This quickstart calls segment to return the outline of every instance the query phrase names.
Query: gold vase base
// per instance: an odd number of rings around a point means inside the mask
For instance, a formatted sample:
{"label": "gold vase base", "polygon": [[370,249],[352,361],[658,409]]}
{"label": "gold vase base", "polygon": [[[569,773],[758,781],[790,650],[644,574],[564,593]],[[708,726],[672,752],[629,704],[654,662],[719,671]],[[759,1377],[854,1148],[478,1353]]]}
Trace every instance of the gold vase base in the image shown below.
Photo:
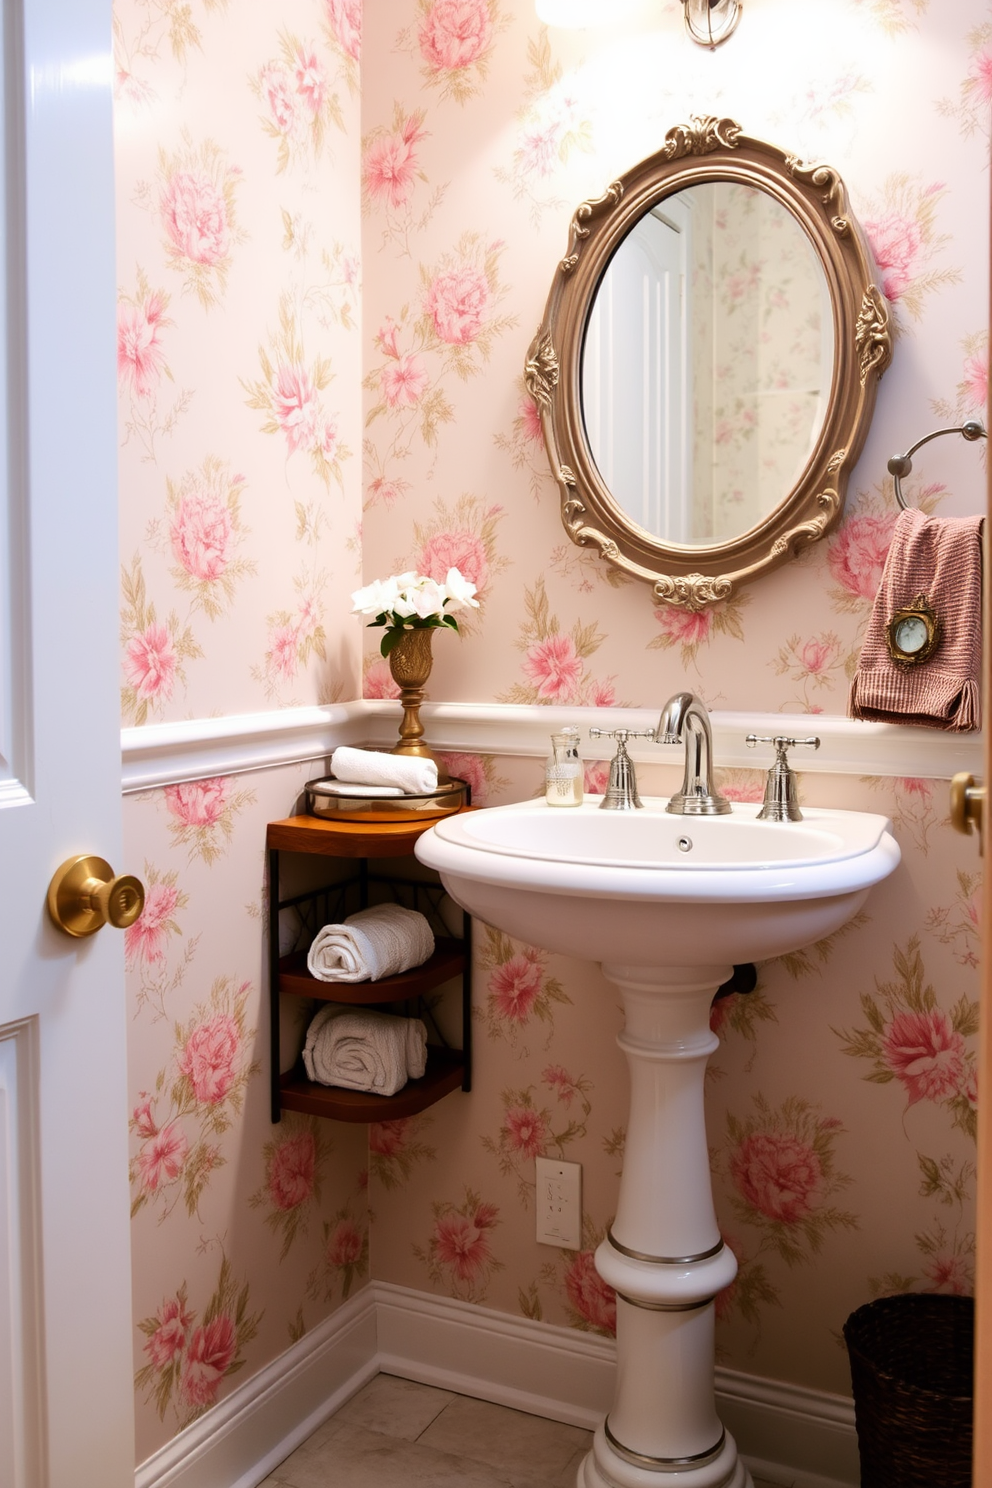
{"label": "gold vase base", "polygon": [[307,782],[305,789],[308,813],[326,820],[378,823],[405,823],[435,819],[459,810],[468,804],[469,788],[465,781],[451,778],[433,792],[399,797],[365,797],[358,795],[338,796],[333,789],[336,783],[333,779],[323,778]]}

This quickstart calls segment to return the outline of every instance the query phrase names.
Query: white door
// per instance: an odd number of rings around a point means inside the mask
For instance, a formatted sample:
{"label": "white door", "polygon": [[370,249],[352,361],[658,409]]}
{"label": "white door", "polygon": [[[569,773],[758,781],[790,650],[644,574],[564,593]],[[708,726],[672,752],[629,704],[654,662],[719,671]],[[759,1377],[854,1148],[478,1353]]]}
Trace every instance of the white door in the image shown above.
{"label": "white door", "polygon": [[5,356],[0,365],[0,881],[0,1482],[8,1488],[122,1488],[133,1481],[133,1412],[130,1375],[130,1273],[126,1164],[125,1018],[121,935],[110,928],[82,941],[58,933],[47,919],[46,892],[53,871],[71,854],[95,853],[121,867],[119,716],[116,688],[117,572],[111,22],[110,0],[3,0],[0,323]]}
{"label": "white door", "polygon": [[684,543],[694,538],[686,496],[691,487],[685,411],[691,404],[689,356],[687,278],[691,257],[691,214],[687,203],[676,195],[645,214],[622,241],[600,283],[589,318],[583,353],[583,411],[590,448],[606,485],[629,517],[661,541]]}

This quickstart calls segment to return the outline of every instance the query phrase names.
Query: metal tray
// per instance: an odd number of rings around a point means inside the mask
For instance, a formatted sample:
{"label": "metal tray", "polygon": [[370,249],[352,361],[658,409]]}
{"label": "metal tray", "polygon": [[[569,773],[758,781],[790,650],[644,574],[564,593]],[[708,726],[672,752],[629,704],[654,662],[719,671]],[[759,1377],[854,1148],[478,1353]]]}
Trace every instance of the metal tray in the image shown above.
{"label": "metal tray", "polygon": [[305,789],[308,814],[327,820],[401,823],[438,818],[460,809],[468,803],[469,789],[465,781],[454,778],[433,792],[422,794],[382,795],[375,793],[375,788],[363,788],[326,777],[306,782]]}

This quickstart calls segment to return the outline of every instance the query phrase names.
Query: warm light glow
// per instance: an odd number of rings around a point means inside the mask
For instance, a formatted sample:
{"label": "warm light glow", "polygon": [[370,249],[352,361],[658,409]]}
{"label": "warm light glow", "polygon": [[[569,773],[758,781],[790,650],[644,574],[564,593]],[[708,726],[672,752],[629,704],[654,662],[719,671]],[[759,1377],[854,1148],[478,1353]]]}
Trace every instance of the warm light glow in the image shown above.
{"label": "warm light glow", "polygon": [[625,19],[639,7],[640,0],[534,0],[538,18],[548,25],[568,29],[575,29],[609,25]]}

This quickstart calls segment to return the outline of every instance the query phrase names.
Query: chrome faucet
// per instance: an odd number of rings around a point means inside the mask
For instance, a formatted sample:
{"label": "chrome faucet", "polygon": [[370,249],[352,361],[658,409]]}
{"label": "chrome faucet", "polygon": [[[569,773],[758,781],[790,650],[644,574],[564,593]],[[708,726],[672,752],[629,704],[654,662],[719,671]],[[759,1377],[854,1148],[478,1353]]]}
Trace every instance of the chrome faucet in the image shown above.
{"label": "chrome faucet", "polygon": [[694,693],[682,692],[674,695],[663,708],[655,734],[655,742],[671,744],[685,743],[685,770],[681,790],[671,797],[666,808],[669,813],[684,815],[716,815],[729,813],[732,809],[730,801],[715,790],[712,775],[712,735],[709,715],[703,702]]}

